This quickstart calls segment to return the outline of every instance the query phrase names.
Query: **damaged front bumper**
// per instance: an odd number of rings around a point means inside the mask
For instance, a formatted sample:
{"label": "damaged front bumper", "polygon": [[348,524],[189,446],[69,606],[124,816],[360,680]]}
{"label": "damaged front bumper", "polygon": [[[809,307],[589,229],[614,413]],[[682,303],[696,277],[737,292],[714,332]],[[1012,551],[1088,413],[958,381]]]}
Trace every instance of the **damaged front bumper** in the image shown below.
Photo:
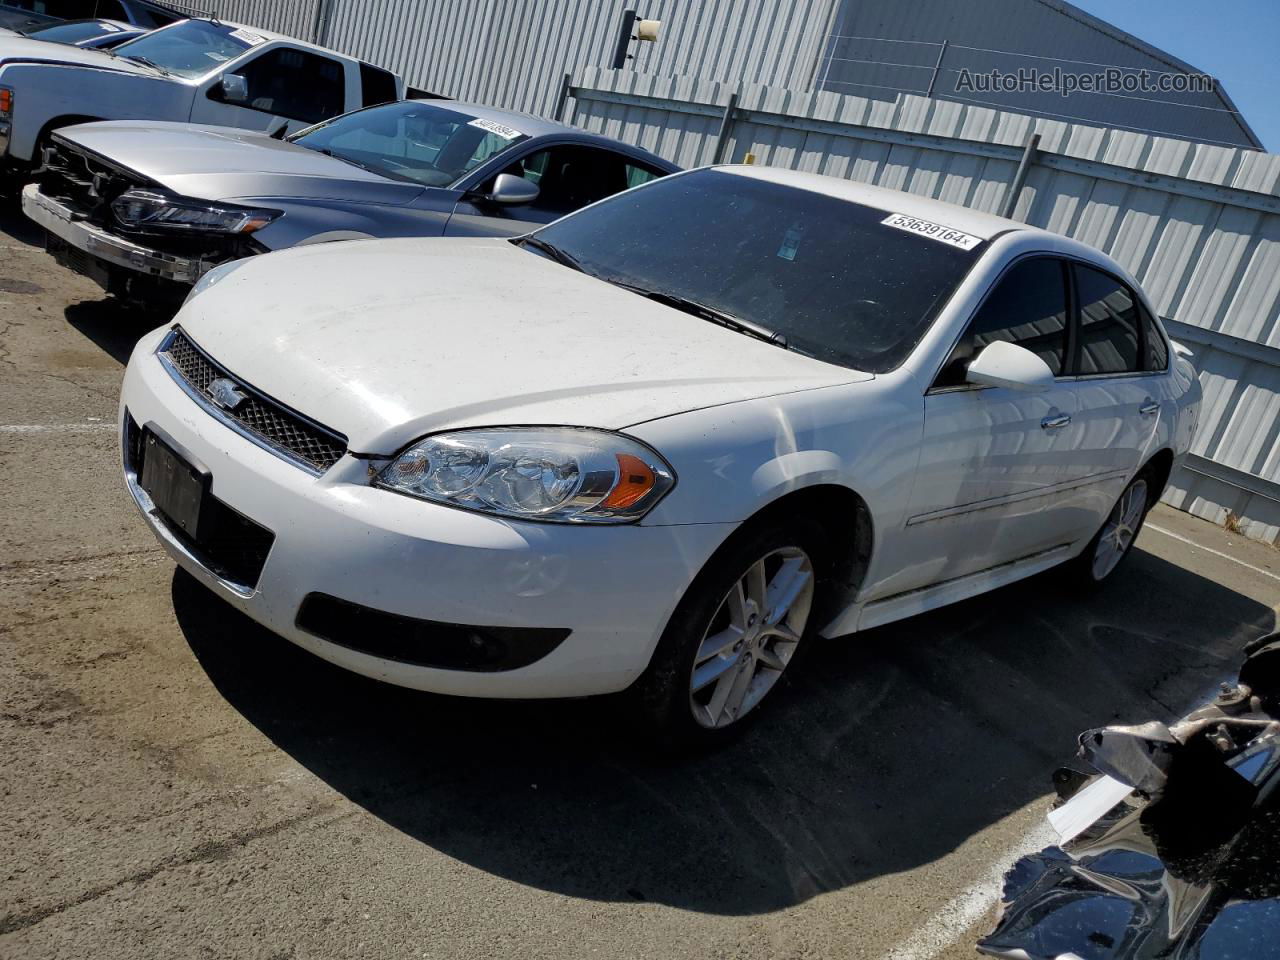
{"label": "damaged front bumper", "polygon": [[1090,731],[1080,736],[1080,755],[1098,774],[1090,776],[1061,771],[1054,777],[1064,801],[1049,815],[1063,842],[1019,861],[1006,877],[1002,915],[995,929],[977,944],[981,954],[1023,960],[1130,960],[1164,958],[1193,960],[1280,960],[1280,633],[1250,644],[1237,685],[1225,685],[1218,698],[1171,725],[1155,723]]}
{"label": "damaged front bumper", "polygon": [[[212,261],[182,257],[145,247],[115,235],[79,217],[69,206],[43,193],[39,184],[26,185],[22,192],[22,208],[25,215],[70,247],[105,263],[153,278],[189,285],[193,284],[218,263]],[[102,282],[101,277],[87,264],[72,262],[66,264]]]}

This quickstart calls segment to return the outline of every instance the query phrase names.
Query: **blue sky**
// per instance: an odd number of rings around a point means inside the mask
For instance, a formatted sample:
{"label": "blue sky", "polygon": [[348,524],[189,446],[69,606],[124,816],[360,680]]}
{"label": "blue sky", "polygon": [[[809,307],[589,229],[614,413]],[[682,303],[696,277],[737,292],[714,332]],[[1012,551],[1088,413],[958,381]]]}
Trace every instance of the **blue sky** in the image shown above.
{"label": "blue sky", "polygon": [[1266,148],[1280,153],[1280,20],[1280,0],[1101,0],[1071,0],[1075,5],[1216,77]]}

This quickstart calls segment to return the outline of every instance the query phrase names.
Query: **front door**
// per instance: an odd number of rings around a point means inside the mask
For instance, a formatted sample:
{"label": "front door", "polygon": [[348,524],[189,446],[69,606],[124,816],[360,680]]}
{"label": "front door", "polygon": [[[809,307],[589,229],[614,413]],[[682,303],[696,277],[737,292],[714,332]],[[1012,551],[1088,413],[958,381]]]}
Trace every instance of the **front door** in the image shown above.
{"label": "front door", "polygon": [[446,235],[465,236],[522,235],[585,206],[664,174],[640,165],[623,155],[604,149],[566,143],[533,151],[484,179],[472,194],[485,194],[499,172],[526,178],[539,187],[539,196],[529,204],[502,205],[465,197],[458,204],[446,230]]}
{"label": "front door", "polygon": [[246,95],[242,101],[228,102],[221,83],[222,74],[202,82],[193,99],[191,122],[275,132],[283,122],[290,133],[345,112],[347,100],[347,80],[343,64],[334,59],[291,47],[278,46],[238,64],[230,72],[244,79]]}
{"label": "front door", "polygon": [[[1019,261],[1004,273],[975,316],[924,399],[924,422],[920,459],[901,540],[903,553],[895,576],[878,586],[877,596],[891,595],[964,576],[1059,546],[1075,538],[1083,522],[1081,491],[1088,469],[1079,456],[1083,433],[1074,383],[1064,375],[1070,340],[1066,263],[1056,258],[1040,256]],[[966,364],[986,346],[1001,339],[1035,351],[1056,375],[1055,385],[1042,393],[965,383]]]}

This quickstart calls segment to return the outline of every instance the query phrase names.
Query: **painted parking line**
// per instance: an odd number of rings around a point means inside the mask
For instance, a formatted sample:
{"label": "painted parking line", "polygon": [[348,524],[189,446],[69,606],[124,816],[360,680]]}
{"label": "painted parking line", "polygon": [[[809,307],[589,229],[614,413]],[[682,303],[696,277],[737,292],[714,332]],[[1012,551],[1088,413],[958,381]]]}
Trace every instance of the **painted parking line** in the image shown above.
{"label": "painted parking line", "polygon": [[1147,522],[1145,529],[1154,531],[1189,545],[1195,548],[1237,564],[1253,572],[1276,581],[1280,581],[1280,576],[1274,573],[1249,563],[1229,554],[1203,545],[1192,539]]}
{"label": "painted parking line", "polygon": [[104,422],[74,423],[66,424],[14,424],[0,425],[0,434],[76,433],[91,433],[115,431],[117,425],[113,422]]}

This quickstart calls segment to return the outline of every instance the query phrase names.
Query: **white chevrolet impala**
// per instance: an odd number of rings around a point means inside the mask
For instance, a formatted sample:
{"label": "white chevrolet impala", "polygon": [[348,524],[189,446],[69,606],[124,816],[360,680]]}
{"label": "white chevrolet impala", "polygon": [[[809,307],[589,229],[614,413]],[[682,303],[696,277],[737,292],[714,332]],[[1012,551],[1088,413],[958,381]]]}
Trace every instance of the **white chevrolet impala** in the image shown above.
{"label": "white chevrolet impala", "polygon": [[128,366],[121,407],[125,481],[152,529],[181,567],[257,621],[334,664],[399,685],[477,697],[558,697],[625,692],[665,737],[684,742],[719,738],[761,705],[801,646],[815,635],[844,636],[981,593],[1055,566],[1091,585],[1115,571],[1194,434],[1200,395],[1194,372],[1130,275],[1100,252],[1052,233],[925,198],[813,175],[751,167],[715,167],[674,175],[595,204],[521,239],[388,240],[315,245],[219,267],[200,283],[172,324],[141,339]]}

